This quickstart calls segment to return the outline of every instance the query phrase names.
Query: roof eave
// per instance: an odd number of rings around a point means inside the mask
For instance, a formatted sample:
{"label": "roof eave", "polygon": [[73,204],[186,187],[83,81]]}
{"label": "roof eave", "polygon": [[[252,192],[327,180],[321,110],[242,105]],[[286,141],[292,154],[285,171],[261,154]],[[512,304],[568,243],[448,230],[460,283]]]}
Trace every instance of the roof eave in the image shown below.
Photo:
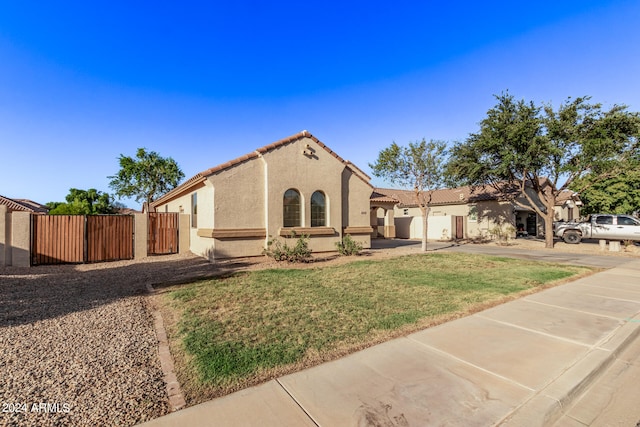
{"label": "roof eave", "polygon": [[210,176],[228,169],[237,165],[254,159],[270,151],[303,138],[308,138],[312,140],[344,165],[366,184],[370,187],[373,188],[369,181],[370,177],[350,162],[345,160],[323,143],[317,138],[307,131],[304,130],[298,133],[282,139],[265,146],[261,147],[254,151],[222,164],[206,170],[197,174],[182,184],[167,193],[157,200],[150,203],[150,208],[154,209],[158,206],[168,202],[174,199],[189,189],[201,183]]}

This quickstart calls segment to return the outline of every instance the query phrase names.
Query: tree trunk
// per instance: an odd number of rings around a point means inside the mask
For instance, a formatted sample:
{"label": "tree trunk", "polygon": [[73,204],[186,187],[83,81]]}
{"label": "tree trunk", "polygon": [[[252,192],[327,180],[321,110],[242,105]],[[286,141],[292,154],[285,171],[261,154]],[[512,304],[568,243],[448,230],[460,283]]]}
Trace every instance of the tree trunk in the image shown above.
{"label": "tree trunk", "polygon": [[554,234],[553,229],[554,211],[553,207],[546,206],[547,211],[544,217],[545,225],[545,248],[554,249]]}
{"label": "tree trunk", "polygon": [[526,208],[533,208],[534,212],[545,220],[545,248],[553,249],[554,245],[553,222],[555,214],[554,208],[557,195],[553,193],[553,189],[551,187],[547,187],[542,190],[537,192],[537,196],[545,208],[545,212],[540,208],[525,191],[521,192],[529,203],[529,207],[515,200],[514,201],[517,205]]}
{"label": "tree trunk", "polygon": [[426,252],[427,250],[427,246],[428,224],[428,216],[429,210],[426,208],[421,208],[422,213],[423,217],[423,227],[422,244],[421,248],[422,252]]}

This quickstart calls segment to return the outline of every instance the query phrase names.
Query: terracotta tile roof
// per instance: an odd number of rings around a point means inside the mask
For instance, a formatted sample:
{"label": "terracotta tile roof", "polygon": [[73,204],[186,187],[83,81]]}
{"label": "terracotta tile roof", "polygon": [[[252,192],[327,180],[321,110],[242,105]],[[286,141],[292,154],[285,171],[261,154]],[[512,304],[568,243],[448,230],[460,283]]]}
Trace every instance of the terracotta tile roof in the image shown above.
{"label": "terracotta tile roof", "polygon": [[0,204],[8,206],[8,211],[21,211],[37,213],[46,214],[49,210],[46,206],[30,200],[26,199],[11,199],[0,195]]}
{"label": "terracotta tile roof", "polygon": [[[500,194],[495,188],[489,185],[481,186],[467,186],[448,189],[433,190],[432,195],[431,205],[445,205],[475,203],[479,201],[498,200],[505,200],[505,197]],[[375,188],[371,197],[372,201],[378,201],[382,197],[386,197],[398,200],[398,207],[416,207],[418,204],[415,199],[415,194],[413,190],[388,189],[384,188]],[[559,194],[556,204],[559,205],[572,198],[573,192],[566,190]]]}
{"label": "terracotta tile roof", "polygon": [[[500,194],[491,186],[479,186],[477,187],[466,186],[450,189],[442,189],[431,191],[431,205],[467,204],[485,200],[497,200],[501,198]],[[382,188],[375,188],[373,192],[399,201],[399,207],[414,207],[419,205],[415,199],[415,194],[413,190],[390,189]],[[422,195],[424,201],[429,193],[428,193]]]}
{"label": "terracotta tile roof", "polygon": [[556,203],[559,204],[563,203],[570,200],[578,201],[580,200],[579,195],[579,194],[569,190],[562,190],[556,199]]}
{"label": "terracotta tile roof", "polygon": [[252,152],[201,172],[195,175],[157,200],[151,203],[153,210],[158,205],[166,202],[170,200],[175,196],[186,191],[191,187],[203,181],[209,176],[250,160],[257,158],[263,154],[280,147],[304,138],[309,138],[343,164],[360,178],[368,185],[371,178],[361,170],[350,162],[345,160],[314,136],[307,131],[304,130],[296,134],[259,148]]}
{"label": "terracotta tile roof", "polygon": [[16,201],[26,206],[31,208],[36,212],[48,213],[49,209],[47,206],[28,199],[13,199]]}
{"label": "terracotta tile roof", "polygon": [[129,215],[139,213],[141,213],[141,211],[136,210],[132,208],[121,208],[117,209],[117,214],[122,215]]}
{"label": "terracotta tile roof", "polygon": [[374,190],[370,197],[370,202],[389,203],[398,203],[401,201],[400,200],[391,196],[386,195]]}

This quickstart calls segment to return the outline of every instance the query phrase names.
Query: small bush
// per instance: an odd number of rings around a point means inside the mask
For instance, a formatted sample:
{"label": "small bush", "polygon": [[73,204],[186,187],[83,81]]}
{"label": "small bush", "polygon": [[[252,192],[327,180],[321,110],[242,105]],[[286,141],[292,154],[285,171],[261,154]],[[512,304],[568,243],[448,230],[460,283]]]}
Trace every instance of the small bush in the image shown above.
{"label": "small bush", "polygon": [[508,244],[510,240],[517,230],[510,224],[505,227],[498,225],[495,226],[488,232],[498,240],[498,244]]}
{"label": "small bush", "polygon": [[335,244],[338,252],[342,255],[348,256],[355,255],[359,255],[363,248],[363,244],[359,242],[353,240],[350,235],[345,235],[341,242],[336,242]]}
{"label": "small bush", "polygon": [[293,234],[285,239],[297,239],[295,245],[289,246],[288,244],[277,239],[270,239],[267,243],[267,248],[262,252],[267,256],[272,258],[277,261],[302,262],[309,262],[311,259],[311,250],[308,246],[309,240],[309,236],[303,234],[299,236],[294,232],[291,233]]}

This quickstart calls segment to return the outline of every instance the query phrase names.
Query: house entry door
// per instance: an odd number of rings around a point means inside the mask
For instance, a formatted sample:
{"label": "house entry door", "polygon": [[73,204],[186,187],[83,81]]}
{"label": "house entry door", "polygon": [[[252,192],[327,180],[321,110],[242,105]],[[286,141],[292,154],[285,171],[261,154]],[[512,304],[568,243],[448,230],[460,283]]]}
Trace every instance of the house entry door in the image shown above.
{"label": "house entry door", "polygon": [[455,219],[455,240],[459,240],[464,238],[464,217],[462,216],[456,216]]}
{"label": "house entry door", "polygon": [[526,230],[529,236],[537,236],[537,214],[535,213],[528,213],[526,221]]}

